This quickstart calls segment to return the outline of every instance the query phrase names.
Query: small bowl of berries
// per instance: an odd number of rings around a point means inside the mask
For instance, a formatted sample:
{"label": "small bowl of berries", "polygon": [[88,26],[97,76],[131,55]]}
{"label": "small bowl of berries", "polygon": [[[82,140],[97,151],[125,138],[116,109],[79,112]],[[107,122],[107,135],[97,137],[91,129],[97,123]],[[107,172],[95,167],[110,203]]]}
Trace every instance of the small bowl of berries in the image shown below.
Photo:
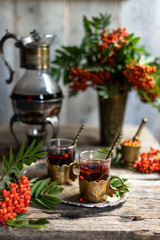
{"label": "small bowl of berries", "polygon": [[141,142],[138,140],[127,139],[121,142],[122,152],[122,157],[124,161],[124,167],[128,169],[132,169],[132,166],[134,162],[138,160],[139,156],[139,154],[141,146]]}

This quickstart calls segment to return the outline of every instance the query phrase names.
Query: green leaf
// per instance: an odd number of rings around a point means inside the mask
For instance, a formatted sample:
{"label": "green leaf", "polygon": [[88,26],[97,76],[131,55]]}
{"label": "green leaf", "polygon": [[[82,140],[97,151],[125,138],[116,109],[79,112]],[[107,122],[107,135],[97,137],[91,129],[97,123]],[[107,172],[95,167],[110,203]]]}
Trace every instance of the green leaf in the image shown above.
{"label": "green leaf", "polygon": [[40,158],[42,158],[46,156],[47,154],[47,152],[39,152],[41,153],[37,153],[36,152],[35,157]]}
{"label": "green leaf", "polygon": [[22,164],[19,162],[18,161],[15,165],[20,172],[23,168],[23,164]]}
{"label": "green leaf", "polygon": [[131,41],[133,45],[135,45],[140,41],[140,37],[135,37],[137,38],[132,39],[132,41]]}
{"label": "green leaf", "polygon": [[27,158],[23,158],[25,159],[22,159],[22,163],[28,166],[30,166],[32,162],[33,161]]}
{"label": "green leaf", "polygon": [[145,53],[147,51],[145,49],[139,48],[134,48],[135,50],[141,52]]}
{"label": "green leaf", "polygon": [[92,34],[91,33],[90,23],[85,15],[83,18],[83,25],[85,30],[85,34],[88,35]]}
{"label": "green leaf", "polygon": [[41,181],[41,183],[38,187],[36,191],[35,195],[36,199],[44,189],[49,183],[50,182],[50,178],[48,178],[46,179]]}
{"label": "green leaf", "polygon": [[111,184],[114,188],[118,188],[122,186],[122,184],[120,180],[113,181],[115,182],[113,183],[111,179]]}
{"label": "green leaf", "polygon": [[54,186],[58,185],[59,181],[55,181],[50,184],[49,185],[44,191],[44,194],[49,192]]}
{"label": "green leaf", "polygon": [[10,149],[10,153],[9,164],[9,168],[11,168],[14,164],[14,158],[11,146]]}
{"label": "green leaf", "polygon": [[30,154],[33,156],[34,154],[38,152],[38,151],[41,147],[42,146],[42,142],[39,142],[35,148],[34,148]]}
{"label": "green leaf", "polygon": [[129,40],[129,41],[133,38],[134,34],[133,33],[131,34],[127,37],[126,36],[125,40]]}
{"label": "green leaf", "polygon": [[44,199],[46,202],[46,200],[51,203],[54,204],[60,204],[61,202],[62,201],[58,198],[50,195],[44,195]]}
{"label": "green leaf", "polygon": [[24,157],[25,157],[30,154],[34,147],[36,143],[36,139],[35,138],[27,149],[23,156]]}
{"label": "green leaf", "polygon": [[38,181],[32,186],[31,191],[31,199],[33,197],[36,191],[36,190],[43,180],[40,180]]}
{"label": "green leaf", "polygon": [[10,174],[6,174],[5,177],[6,178],[10,180],[12,180],[13,179],[11,175]]}
{"label": "green leaf", "polygon": [[70,82],[69,75],[69,70],[64,70],[63,77],[64,85],[68,84]]}
{"label": "green leaf", "polygon": [[105,147],[103,148],[97,150],[99,151],[109,153],[109,149]]}
{"label": "green leaf", "polygon": [[[50,222],[48,220],[44,218],[41,218],[35,221],[37,222],[35,223],[40,224],[48,224]],[[32,220],[31,219],[31,221],[32,221]]]}
{"label": "green leaf", "polygon": [[35,177],[37,178],[32,178],[30,181],[30,183],[33,183],[37,181],[39,177]]}
{"label": "green leaf", "polygon": [[54,205],[50,203],[45,200],[39,199],[35,198],[37,199],[34,199],[32,200],[34,204],[43,208],[45,208],[51,210],[55,210],[55,209]]}
{"label": "green leaf", "polygon": [[122,178],[122,179],[124,183],[129,180],[125,178]]}
{"label": "green leaf", "polygon": [[27,159],[29,160],[28,163],[30,161],[32,163],[36,163],[38,159],[38,157],[34,157],[32,156]]}
{"label": "green leaf", "polygon": [[21,214],[17,214],[16,220],[17,220],[23,219],[31,214],[28,213],[23,213]]}
{"label": "green leaf", "polygon": [[3,175],[7,172],[8,168],[8,162],[5,156],[3,154],[3,160],[2,165]]}
{"label": "green leaf", "polygon": [[10,171],[16,174],[17,176],[21,176],[20,172],[15,168],[11,168]]}
{"label": "green leaf", "polygon": [[7,225],[12,226],[13,226],[13,223],[15,223],[15,220],[11,219],[10,218],[7,222]]}
{"label": "green leaf", "polygon": [[7,225],[14,227],[22,227],[37,228],[48,228],[44,225],[48,223],[50,223],[45,219],[41,219],[43,218],[36,220],[22,220],[14,221],[13,219],[9,219],[7,222]]}
{"label": "green leaf", "polygon": [[65,188],[61,187],[57,186],[58,187],[55,187],[48,191],[48,194],[51,194],[56,195],[61,193],[64,189]]}
{"label": "green leaf", "polygon": [[24,152],[25,146],[25,142],[23,142],[21,146],[17,156],[16,161],[17,163],[22,157]]}
{"label": "green leaf", "polygon": [[121,190],[119,191],[123,192],[129,192],[129,189],[125,187]]}
{"label": "green leaf", "polygon": [[7,188],[8,186],[8,184],[2,180],[0,182],[3,187],[3,188]]}

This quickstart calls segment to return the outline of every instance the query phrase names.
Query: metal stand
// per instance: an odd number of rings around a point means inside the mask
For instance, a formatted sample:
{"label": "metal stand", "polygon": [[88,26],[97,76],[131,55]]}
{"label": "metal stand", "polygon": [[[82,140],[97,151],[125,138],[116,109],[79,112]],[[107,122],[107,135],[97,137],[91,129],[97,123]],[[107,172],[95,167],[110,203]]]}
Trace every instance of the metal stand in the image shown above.
{"label": "metal stand", "polygon": [[[42,126],[41,131],[41,132],[45,132],[46,130],[46,124],[50,124],[52,127],[53,132],[52,135],[53,138],[56,138],[58,134],[59,128],[59,120],[58,116],[54,116],[52,117],[46,117],[44,121],[44,124],[40,125]],[[20,147],[20,142],[17,137],[13,128],[14,123],[17,122],[22,122],[20,116],[16,114],[14,114],[11,119],[10,122],[10,131],[18,146]],[[34,138],[39,137],[39,135],[37,135],[37,137],[35,133]]]}

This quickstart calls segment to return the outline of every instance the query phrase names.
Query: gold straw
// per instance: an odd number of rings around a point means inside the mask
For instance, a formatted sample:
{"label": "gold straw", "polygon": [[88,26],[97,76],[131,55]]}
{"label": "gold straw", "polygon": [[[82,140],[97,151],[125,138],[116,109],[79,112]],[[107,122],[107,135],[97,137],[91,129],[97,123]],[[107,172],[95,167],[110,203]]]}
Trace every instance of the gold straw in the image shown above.
{"label": "gold straw", "polygon": [[85,126],[85,124],[82,124],[74,140],[73,141],[72,146],[76,144],[80,135],[80,134],[84,128]]}
{"label": "gold straw", "polygon": [[122,133],[119,133],[117,137],[110,150],[106,158],[107,160],[109,158],[113,151],[117,143],[122,136]]}

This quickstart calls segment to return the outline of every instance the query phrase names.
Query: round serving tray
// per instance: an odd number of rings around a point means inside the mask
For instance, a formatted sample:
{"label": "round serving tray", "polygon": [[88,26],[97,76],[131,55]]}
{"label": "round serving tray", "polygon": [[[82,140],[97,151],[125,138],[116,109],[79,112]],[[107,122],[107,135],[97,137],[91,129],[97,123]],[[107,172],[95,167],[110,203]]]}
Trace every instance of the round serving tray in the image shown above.
{"label": "round serving tray", "polygon": [[[82,200],[79,195],[79,192],[78,179],[77,179],[69,185],[61,185],[64,189],[62,193],[58,195],[58,199],[59,197],[62,201],[62,203],[77,206],[82,207],[86,207],[90,208],[94,207],[98,208],[109,207],[113,207],[119,205],[120,205],[126,201],[129,194],[128,193],[124,193],[120,198],[116,197],[108,197],[106,201],[99,203],[89,203],[84,201],[80,201]],[[47,169],[46,160],[39,160],[37,163],[28,167],[27,166],[23,169],[22,174],[24,174],[30,179],[34,177],[38,177],[41,179],[43,179],[47,177]]]}

